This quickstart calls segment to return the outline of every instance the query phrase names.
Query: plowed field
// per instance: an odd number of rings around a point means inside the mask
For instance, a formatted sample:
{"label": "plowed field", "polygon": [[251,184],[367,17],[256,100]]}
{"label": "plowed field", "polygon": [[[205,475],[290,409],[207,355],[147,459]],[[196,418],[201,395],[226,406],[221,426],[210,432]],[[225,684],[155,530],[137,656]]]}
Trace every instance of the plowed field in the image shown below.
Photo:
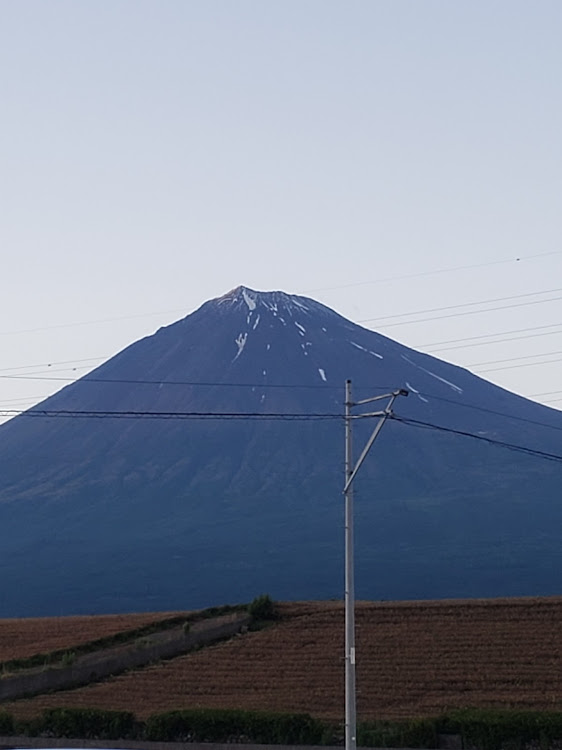
{"label": "plowed field", "polygon": [[0,662],[18,658],[24,658],[40,653],[61,649],[71,649],[86,642],[136,628],[156,622],[172,615],[172,613],[140,613],[138,614],[86,616],[40,618],[0,619]]}
{"label": "plowed field", "polygon": [[[508,707],[562,710],[562,598],[396,603],[360,603],[357,608],[357,668],[358,720],[435,715],[450,707],[471,706]],[[82,706],[133,710],[141,718],[155,711],[187,707],[241,707],[251,709],[310,712],[313,716],[342,720],[344,702],[344,609],[338,602],[282,605],[283,621],[268,629],[250,633],[175,659],[84,688],[7,704],[6,708],[20,716],[31,716],[48,706]]]}

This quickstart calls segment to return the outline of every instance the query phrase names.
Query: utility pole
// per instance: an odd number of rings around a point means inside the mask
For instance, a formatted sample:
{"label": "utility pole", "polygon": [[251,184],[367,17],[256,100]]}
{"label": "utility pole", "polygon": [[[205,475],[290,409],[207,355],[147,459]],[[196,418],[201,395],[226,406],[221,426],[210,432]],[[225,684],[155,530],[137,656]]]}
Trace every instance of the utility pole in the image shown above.
{"label": "utility pole", "polygon": [[[351,380],[347,380],[345,386],[345,484],[343,492],[345,499],[345,750],[356,750],[356,690],[355,667],[355,598],[354,573],[353,481],[388,417],[392,416],[392,407],[396,398],[400,395],[407,396],[409,391],[403,389],[353,402]],[[352,420],[367,417],[378,418],[378,422],[355,465],[353,461],[352,434]],[[352,415],[352,408],[388,398],[387,406],[381,411]]]}
{"label": "utility pole", "polygon": [[355,750],[356,744],[355,646],[355,612],[353,542],[353,489],[350,483],[350,479],[353,471],[351,413],[351,380],[347,380],[345,388],[345,475],[346,483],[344,491],[345,499],[345,718],[345,750]]}

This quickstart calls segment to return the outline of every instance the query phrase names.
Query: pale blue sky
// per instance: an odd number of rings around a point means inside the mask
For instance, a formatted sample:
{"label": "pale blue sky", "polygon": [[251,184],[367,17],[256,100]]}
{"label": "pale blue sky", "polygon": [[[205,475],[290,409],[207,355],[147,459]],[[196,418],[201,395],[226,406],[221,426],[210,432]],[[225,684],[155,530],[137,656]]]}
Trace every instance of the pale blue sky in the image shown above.
{"label": "pale blue sky", "polygon": [[[355,321],[562,288],[561,202],[562,192],[562,3],[544,0],[171,0],[0,0],[0,89],[2,118],[0,150],[0,242],[3,284],[0,299],[0,375],[35,372],[31,365],[63,361],[78,367],[95,363],[237,285],[308,293]],[[408,345],[428,351],[440,341],[559,324],[559,329],[536,329],[548,335],[435,353],[478,372],[495,366],[479,364],[506,358],[484,377],[524,395],[559,391],[536,399],[562,406],[562,303],[562,290],[488,306],[542,302],[506,310],[391,326],[404,319],[363,323]],[[26,406],[60,387],[56,382],[0,379],[0,408]]]}

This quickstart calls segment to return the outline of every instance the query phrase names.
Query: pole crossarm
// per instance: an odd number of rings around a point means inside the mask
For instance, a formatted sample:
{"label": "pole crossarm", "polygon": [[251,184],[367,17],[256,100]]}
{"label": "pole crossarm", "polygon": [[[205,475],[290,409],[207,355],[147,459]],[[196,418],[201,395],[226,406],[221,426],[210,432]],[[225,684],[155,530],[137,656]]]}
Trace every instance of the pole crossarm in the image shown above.
{"label": "pole crossarm", "polygon": [[[398,389],[389,393],[376,396],[350,403],[349,405],[352,407],[361,405],[375,401],[380,400],[394,396],[403,395],[408,396],[408,391],[404,389]],[[361,416],[367,416],[365,415],[358,415]]]}
{"label": "pole crossarm", "polygon": [[394,402],[399,395],[408,395],[408,391],[404,389],[400,389],[390,393],[374,397],[349,404],[350,407],[364,404],[381,399],[388,398],[389,402],[383,411],[369,413],[351,416],[354,419],[366,417],[379,417],[380,420],[374,429],[361,454],[351,473],[347,478],[343,493],[345,494],[348,490],[381,430],[387,418],[393,414],[392,409]]}
{"label": "pole crossarm", "polygon": [[366,417],[381,417],[385,416],[386,412],[387,411],[379,411],[375,412],[364,413],[356,415],[351,415],[351,417],[350,418],[354,420],[359,419]]}

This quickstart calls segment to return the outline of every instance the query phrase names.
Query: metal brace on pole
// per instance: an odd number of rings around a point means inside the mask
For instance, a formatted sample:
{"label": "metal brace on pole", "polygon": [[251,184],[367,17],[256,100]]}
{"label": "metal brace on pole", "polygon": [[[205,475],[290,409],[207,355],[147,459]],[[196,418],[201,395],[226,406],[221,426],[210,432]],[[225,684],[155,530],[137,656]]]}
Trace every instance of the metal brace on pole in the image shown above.
{"label": "metal brace on pole", "polygon": [[[372,397],[355,402],[352,401],[351,380],[347,380],[345,388],[345,484],[343,492],[345,497],[345,746],[346,750],[356,750],[356,699],[355,658],[355,599],[354,576],[353,481],[388,417],[392,416],[392,407],[396,398],[400,395],[408,396],[408,391],[399,389],[390,393]],[[378,416],[379,419],[356,464],[353,463],[352,448],[352,419]],[[351,408],[383,399],[389,399],[384,410],[375,412],[352,415]]]}

